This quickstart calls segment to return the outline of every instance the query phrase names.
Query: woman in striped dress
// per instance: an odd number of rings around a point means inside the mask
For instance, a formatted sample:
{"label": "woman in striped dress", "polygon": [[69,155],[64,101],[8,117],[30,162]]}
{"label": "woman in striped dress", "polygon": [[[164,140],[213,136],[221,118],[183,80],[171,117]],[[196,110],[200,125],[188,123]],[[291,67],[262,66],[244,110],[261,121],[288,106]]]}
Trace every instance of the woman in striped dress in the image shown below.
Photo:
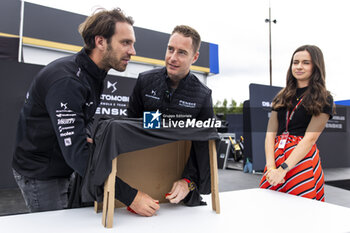
{"label": "woman in striped dress", "polygon": [[287,78],[286,87],[277,94],[272,103],[272,110],[268,124],[265,142],[266,167],[260,184],[260,188],[270,189],[308,198],[324,201],[324,176],[319,155],[319,152],[315,143],[325,127],[328,120],[332,117],[333,110],[333,98],[325,86],[325,66],[322,52],[318,47],[310,45],[306,45],[298,48],[293,54],[287,74]]}

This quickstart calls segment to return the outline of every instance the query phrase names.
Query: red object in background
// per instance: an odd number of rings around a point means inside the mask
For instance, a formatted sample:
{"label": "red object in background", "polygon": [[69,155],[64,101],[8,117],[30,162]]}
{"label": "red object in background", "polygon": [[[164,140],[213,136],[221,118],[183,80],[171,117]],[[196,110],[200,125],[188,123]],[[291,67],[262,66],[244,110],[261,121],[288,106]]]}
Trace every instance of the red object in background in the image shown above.
{"label": "red object in background", "polygon": [[165,198],[170,195],[172,194],[170,193],[166,193],[165,196]]}

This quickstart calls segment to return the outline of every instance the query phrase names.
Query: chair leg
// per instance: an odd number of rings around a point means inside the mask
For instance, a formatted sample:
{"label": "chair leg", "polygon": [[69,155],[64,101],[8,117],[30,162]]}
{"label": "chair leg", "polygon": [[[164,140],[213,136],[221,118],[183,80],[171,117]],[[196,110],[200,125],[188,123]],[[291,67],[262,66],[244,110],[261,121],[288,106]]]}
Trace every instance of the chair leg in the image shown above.
{"label": "chair leg", "polygon": [[218,177],[217,158],[217,153],[216,149],[215,140],[210,140],[209,143],[209,151],[210,161],[211,181],[211,190],[212,204],[212,208],[218,215],[220,212],[220,203],[219,198],[218,181]]}
{"label": "chair leg", "polygon": [[112,162],[112,170],[105,183],[104,190],[103,206],[102,223],[103,226],[108,228],[112,228],[113,226],[114,209],[115,197],[115,183],[117,168],[117,158],[114,158]]}

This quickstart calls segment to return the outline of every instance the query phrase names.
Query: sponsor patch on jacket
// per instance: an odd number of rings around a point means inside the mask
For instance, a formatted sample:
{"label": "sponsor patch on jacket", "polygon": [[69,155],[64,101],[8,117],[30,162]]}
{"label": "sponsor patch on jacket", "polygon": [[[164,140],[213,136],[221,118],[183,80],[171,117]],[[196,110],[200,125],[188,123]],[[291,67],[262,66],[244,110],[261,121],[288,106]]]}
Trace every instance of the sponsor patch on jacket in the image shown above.
{"label": "sponsor patch on jacket", "polygon": [[179,106],[181,106],[189,108],[195,108],[196,107],[196,103],[186,101],[180,100],[179,101]]}
{"label": "sponsor patch on jacket", "polygon": [[159,97],[147,94],[145,94],[146,97],[155,99],[159,100],[160,98]]}
{"label": "sponsor patch on jacket", "polygon": [[151,93],[152,94],[145,94],[145,97],[151,98],[159,100],[161,98],[157,96],[157,90],[153,90],[152,88]]}
{"label": "sponsor patch on jacket", "polygon": [[64,138],[64,143],[66,147],[73,145],[72,144],[71,138],[69,136],[68,138]]}
{"label": "sponsor patch on jacket", "polygon": [[67,130],[73,129],[76,127],[74,126],[69,126],[65,127],[59,126],[58,128],[59,132],[61,132]]}
{"label": "sponsor patch on jacket", "polygon": [[68,131],[70,132],[60,133],[60,137],[64,137],[74,135],[74,131]]}
{"label": "sponsor patch on jacket", "polygon": [[62,119],[57,119],[57,123],[58,125],[62,125],[73,124],[75,122],[75,118],[66,118]]}
{"label": "sponsor patch on jacket", "polygon": [[73,117],[77,115],[75,113],[69,114],[65,114],[59,113],[61,114],[56,114],[56,116],[60,118],[63,117]]}

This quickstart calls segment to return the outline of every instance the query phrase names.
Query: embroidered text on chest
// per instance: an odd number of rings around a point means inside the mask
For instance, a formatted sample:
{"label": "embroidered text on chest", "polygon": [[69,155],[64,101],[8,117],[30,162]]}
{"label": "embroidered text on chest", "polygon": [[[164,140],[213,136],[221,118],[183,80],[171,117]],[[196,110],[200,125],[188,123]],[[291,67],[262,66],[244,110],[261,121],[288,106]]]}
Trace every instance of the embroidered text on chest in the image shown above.
{"label": "embroidered text on chest", "polygon": [[152,94],[145,94],[145,97],[151,98],[159,100],[161,98],[155,95],[157,95],[156,90],[152,90],[151,93]]}
{"label": "embroidered text on chest", "polygon": [[196,103],[189,102],[181,100],[179,100],[179,106],[181,106],[191,108],[195,108],[196,107]]}

